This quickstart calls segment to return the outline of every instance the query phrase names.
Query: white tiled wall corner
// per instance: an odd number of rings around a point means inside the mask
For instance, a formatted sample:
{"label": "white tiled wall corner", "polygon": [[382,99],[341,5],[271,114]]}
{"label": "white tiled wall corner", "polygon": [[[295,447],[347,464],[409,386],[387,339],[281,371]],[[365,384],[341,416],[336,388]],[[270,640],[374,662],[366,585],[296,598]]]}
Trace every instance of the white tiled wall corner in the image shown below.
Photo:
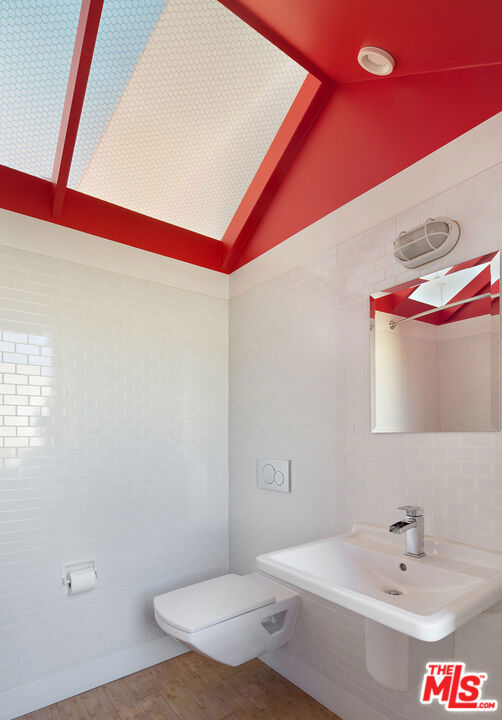
{"label": "white tiled wall corner", "polygon": [[[462,224],[459,244],[449,256],[427,266],[431,271],[502,247],[502,165],[497,165],[339,245],[334,237],[332,250],[230,300],[230,521],[232,570],[240,572],[252,570],[257,554],[345,531],[357,520],[386,525],[398,518],[401,503],[425,505],[427,532],[453,539],[502,550],[502,433],[370,434],[369,294],[417,275],[417,271],[403,269],[392,257],[392,243],[397,233],[434,215],[450,214]],[[443,714],[419,706],[416,692],[393,693],[371,681],[364,668],[361,617],[302,593],[301,614],[288,652],[393,720],[423,720]],[[490,673],[485,696],[501,695],[502,615],[481,615],[456,634],[456,654],[472,668]],[[259,492],[254,481],[256,456],[291,457],[294,488],[289,496]]]}
{"label": "white tiled wall corner", "polygon": [[[228,305],[225,301],[0,245],[0,692],[164,636],[153,620],[152,597],[160,592],[227,571],[228,558],[227,493]],[[99,581],[95,591],[68,599],[61,594],[60,574],[61,562],[96,557]]]}

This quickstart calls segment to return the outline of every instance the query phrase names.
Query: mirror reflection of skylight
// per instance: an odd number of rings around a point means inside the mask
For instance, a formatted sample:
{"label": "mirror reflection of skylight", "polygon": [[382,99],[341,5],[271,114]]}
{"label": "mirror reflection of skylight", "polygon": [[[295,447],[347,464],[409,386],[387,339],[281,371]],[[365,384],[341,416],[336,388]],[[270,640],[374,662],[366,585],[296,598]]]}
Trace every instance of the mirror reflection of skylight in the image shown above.
{"label": "mirror reflection of skylight", "polygon": [[452,269],[452,267],[448,267],[441,270],[435,271],[426,275],[422,276],[420,276],[420,279],[425,280],[431,280],[445,275],[449,273]]}
{"label": "mirror reflection of skylight", "polygon": [[499,254],[497,253],[490,263],[491,282],[492,288],[500,279],[500,274],[501,266]]}
{"label": "mirror reflection of skylight", "polygon": [[221,239],[306,76],[307,72],[216,0],[169,0],[163,8],[156,2],[106,0],[90,76],[86,100],[75,151],[69,186],[88,194],[205,235]]}
{"label": "mirror reflection of skylight", "polygon": [[430,305],[434,307],[440,307],[448,303],[459,293],[478,275],[491,263],[485,263],[483,264],[474,266],[446,275],[444,271],[431,274],[427,276],[428,282],[421,284],[409,296],[410,299]]}
{"label": "mirror reflection of skylight", "polygon": [[51,177],[65,98],[81,4],[80,0],[39,0],[35,2],[25,2],[21,0],[1,0],[0,12],[0,164],[34,175],[47,178]]}

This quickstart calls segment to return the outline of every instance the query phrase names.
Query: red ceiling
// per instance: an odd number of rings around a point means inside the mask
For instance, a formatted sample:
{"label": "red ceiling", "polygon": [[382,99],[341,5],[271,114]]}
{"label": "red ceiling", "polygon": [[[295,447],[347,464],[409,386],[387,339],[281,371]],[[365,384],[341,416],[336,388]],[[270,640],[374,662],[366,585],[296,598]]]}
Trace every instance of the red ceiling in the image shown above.
{"label": "red ceiling", "polygon": [[290,52],[297,52],[311,63],[311,71],[317,69],[338,83],[366,80],[372,78],[355,62],[358,51],[362,46],[375,45],[390,51],[396,61],[395,75],[407,75],[502,61],[502,2],[498,0],[220,0],[229,8],[252,23],[264,33],[271,33],[276,41],[281,38],[289,46]]}
{"label": "red ceiling", "polygon": [[[0,206],[227,273],[244,264],[308,225],[502,110],[502,0],[307,0],[219,0],[321,80],[321,89],[307,87],[293,107],[239,208],[222,243],[69,190],[59,218],[51,214],[51,183],[0,166]],[[374,79],[357,65],[357,51],[364,45],[379,45],[393,54],[397,65],[391,77]],[[102,0],[83,0],[83,5],[98,4]],[[291,125],[293,115],[297,118],[298,130]],[[303,102],[310,94],[312,106]],[[65,188],[58,185],[61,198]],[[73,90],[70,77],[68,93]]]}
{"label": "red ceiling", "polygon": [[502,109],[502,65],[398,78],[378,79],[363,83],[354,83],[337,86],[313,126],[241,253],[236,267],[241,266],[327,214],[417,161]]}

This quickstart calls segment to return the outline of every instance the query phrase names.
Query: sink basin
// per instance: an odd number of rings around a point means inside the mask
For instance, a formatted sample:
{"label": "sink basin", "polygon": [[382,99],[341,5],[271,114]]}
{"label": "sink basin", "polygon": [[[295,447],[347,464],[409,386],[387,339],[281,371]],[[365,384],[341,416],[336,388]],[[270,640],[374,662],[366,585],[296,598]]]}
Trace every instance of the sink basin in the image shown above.
{"label": "sink basin", "polygon": [[425,537],[425,558],[415,559],[404,555],[404,538],[390,534],[386,528],[356,523],[349,533],[262,555],[257,558],[257,566],[259,570],[418,640],[434,642],[446,637],[462,625],[502,599],[502,553],[432,537]]}

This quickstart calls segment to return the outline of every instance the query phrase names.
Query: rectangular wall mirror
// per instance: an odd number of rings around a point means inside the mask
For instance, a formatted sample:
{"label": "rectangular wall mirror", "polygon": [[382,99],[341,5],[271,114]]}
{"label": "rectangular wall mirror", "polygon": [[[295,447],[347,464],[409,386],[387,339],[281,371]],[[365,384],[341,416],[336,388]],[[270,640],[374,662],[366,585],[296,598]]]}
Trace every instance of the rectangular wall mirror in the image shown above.
{"label": "rectangular wall mirror", "polygon": [[372,432],[382,432],[492,431],[500,429],[500,313],[499,309],[500,251],[435,272],[370,296],[370,337],[371,358]]}

